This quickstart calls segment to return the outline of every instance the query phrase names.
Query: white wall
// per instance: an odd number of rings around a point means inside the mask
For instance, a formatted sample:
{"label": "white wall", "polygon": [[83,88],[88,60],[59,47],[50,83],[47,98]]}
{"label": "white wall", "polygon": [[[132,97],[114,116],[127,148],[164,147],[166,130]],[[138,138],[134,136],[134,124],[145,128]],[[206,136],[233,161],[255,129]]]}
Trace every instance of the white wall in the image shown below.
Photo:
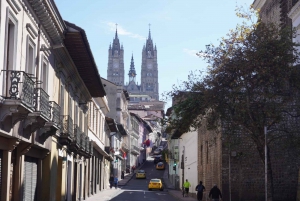
{"label": "white wall", "polygon": [[198,135],[197,131],[193,131],[193,132],[186,133],[181,136],[182,139],[179,140],[179,159],[180,159],[178,163],[179,169],[180,182],[180,186],[182,186],[182,169],[180,169],[181,155],[182,157],[183,149],[184,151],[184,182],[187,178],[191,184],[190,191],[191,192],[195,192],[195,188],[199,181],[198,174],[198,145]]}

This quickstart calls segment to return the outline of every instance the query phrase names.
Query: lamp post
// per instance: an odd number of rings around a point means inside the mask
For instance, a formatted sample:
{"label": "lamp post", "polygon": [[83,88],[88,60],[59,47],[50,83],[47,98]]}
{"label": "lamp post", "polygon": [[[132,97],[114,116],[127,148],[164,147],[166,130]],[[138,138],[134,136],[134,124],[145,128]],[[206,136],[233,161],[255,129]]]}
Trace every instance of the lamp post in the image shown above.
{"label": "lamp post", "polygon": [[267,171],[267,128],[265,125],[264,127],[265,143],[265,201],[267,201],[268,198],[267,193],[268,195],[267,186],[268,186],[267,183],[268,182],[267,177],[268,172]]}

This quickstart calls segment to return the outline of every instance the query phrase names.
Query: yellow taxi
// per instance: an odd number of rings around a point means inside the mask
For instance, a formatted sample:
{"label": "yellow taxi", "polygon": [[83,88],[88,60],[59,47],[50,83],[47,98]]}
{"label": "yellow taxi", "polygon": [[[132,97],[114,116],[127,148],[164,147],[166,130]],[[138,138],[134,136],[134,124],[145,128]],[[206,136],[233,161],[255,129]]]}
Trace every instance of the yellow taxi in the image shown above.
{"label": "yellow taxi", "polygon": [[161,179],[151,179],[148,185],[148,190],[150,191],[154,189],[158,189],[158,190],[162,191],[164,190],[163,185]]}
{"label": "yellow taxi", "polygon": [[158,162],[156,166],[156,169],[159,170],[164,170],[165,168],[165,166],[163,162]]}
{"label": "yellow taxi", "polygon": [[146,178],[146,172],[143,170],[138,170],[136,174],[136,179],[141,178],[147,179]]}

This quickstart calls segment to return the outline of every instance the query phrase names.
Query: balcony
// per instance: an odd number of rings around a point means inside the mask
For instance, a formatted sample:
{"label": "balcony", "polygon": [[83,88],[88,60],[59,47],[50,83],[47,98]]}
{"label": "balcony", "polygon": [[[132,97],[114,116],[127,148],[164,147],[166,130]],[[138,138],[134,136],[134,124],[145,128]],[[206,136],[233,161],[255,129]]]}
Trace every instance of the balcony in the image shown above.
{"label": "balcony", "polygon": [[2,71],[4,78],[5,82],[1,83],[1,86],[4,86],[4,92],[2,96],[3,98],[0,104],[1,108],[0,109],[0,122],[3,126],[3,130],[9,131],[17,122],[25,119],[28,115],[30,113],[35,111],[34,104],[34,82],[32,78],[26,73],[22,71]]}
{"label": "balcony", "polygon": [[129,146],[126,144],[128,143],[122,142],[122,146],[121,146],[124,151],[127,152],[129,151]]}
{"label": "balcony", "polygon": [[71,142],[69,147],[70,151],[74,152],[75,154],[79,153],[81,138],[81,133],[82,133],[80,128],[75,124],[74,127],[74,138],[72,142]]}
{"label": "balcony", "polygon": [[86,137],[87,135],[85,133],[81,133],[80,136],[80,148],[79,153],[84,156],[86,155]]}
{"label": "balcony", "polygon": [[113,157],[114,158],[112,150],[113,150],[111,147],[107,146],[105,146],[105,152],[109,155],[104,158],[108,159],[106,160],[113,161]]}
{"label": "balcony", "polygon": [[139,155],[140,154],[140,150],[137,146],[133,145],[131,147],[131,153],[135,155]]}
{"label": "balcony", "polygon": [[61,124],[60,135],[59,142],[63,145],[68,145],[73,141],[74,135],[73,121],[71,117],[68,115],[62,115],[61,118]]}
{"label": "balcony", "polygon": [[139,139],[139,135],[135,132],[131,132],[131,136],[136,137],[134,138]]}

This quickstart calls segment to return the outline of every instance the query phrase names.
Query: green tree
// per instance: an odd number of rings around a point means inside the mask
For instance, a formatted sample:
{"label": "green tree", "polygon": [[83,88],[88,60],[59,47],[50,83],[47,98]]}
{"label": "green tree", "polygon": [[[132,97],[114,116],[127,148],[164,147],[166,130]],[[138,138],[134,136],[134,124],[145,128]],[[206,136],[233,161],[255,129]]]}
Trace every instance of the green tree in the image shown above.
{"label": "green tree", "polygon": [[299,101],[299,69],[297,65],[293,65],[299,63],[299,53],[296,49],[298,45],[291,39],[295,37],[295,31],[287,29],[281,29],[275,24],[270,23],[266,24],[260,21],[256,12],[252,9],[245,12],[238,8],[237,15],[246,20],[228,33],[226,38],[222,38],[218,46],[211,44],[206,46],[206,51],[200,51],[197,55],[205,59],[209,64],[207,74],[192,72],[187,80],[179,86],[175,86],[167,95],[177,99],[172,112],[176,118],[168,118],[168,130],[177,129],[184,133],[193,128],[200,127],[204,122],[209,129],[215,129],[225,126],[229,134],[238,131],[251,139],[255,144],[261,160],[265,164],[264,153],[264,129],[266,125],[268,130],[267,151],[267,164],[270,189],[269,196],[272,200],[274,192],[272,168],[270,160],[270,144],[281,139],[286,138],[295,140],[299,131],[297,123],[300,112]]}

